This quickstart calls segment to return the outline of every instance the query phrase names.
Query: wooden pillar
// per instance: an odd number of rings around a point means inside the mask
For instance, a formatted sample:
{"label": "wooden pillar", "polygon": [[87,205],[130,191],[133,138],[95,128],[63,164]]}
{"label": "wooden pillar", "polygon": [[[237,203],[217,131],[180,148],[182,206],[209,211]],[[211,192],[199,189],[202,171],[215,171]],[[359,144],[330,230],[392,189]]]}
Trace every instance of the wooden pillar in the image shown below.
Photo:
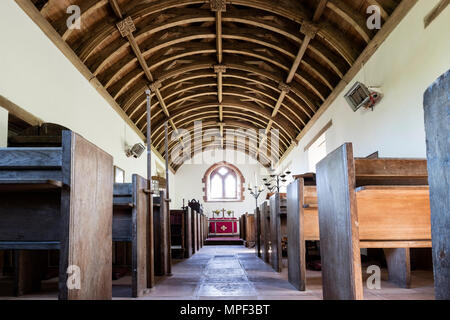
{"label": "wooden pillar", "polygon": [[449,128],[450,118],[450,70],[443,75],[436,82],[429,87],[424,96],[424,109],[427,152],[428,179],[430,188],[430,197],[432,240],[433,264],[434,271],[435,293],[436,299],[443,300],[450,300],[450,233],[449,229],[450,221],[450,151],[449,138],[450,132]]}
{"label": "wooden pillar", "polygon": [[152,130],[151,123],[151,94],[150,90],[146,90],[147,110],[146,121],[147,119],[147,129],[146,133],[147,145],[147,184],[148,195],[147,232],[147,284],[148,288],[153,288],[155,285],[155,274],[154,267],[155,263],[154,252],[154,227],[153,204],[152,181],[152,152],[151,147],[152,143],[151,134]]}

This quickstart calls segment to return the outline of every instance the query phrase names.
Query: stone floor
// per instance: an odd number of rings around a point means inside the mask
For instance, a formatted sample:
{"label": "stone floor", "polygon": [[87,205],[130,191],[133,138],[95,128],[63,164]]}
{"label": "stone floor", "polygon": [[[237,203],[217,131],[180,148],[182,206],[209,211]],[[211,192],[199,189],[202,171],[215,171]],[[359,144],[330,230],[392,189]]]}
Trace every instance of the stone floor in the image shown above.
{"label": "stone floor", "polygon": [[[321,273],[316,271],[307,271],[307,290],[303,292],[297,291],[287,280],[287,261],[284,261],[283,273],[275,273],[270,266],[255,256],[254,249],[248,249],[242,246],[206,246],[189,259],[174,262],[172,269],[173,276],[158,278],[156,287],[152,289],[146,296],[138,298],[144,300],[218,300],[222,299],[245,300],[322,300]],[[432,271],[412,271],[412,289],[402,289],[382,279],[380,290],[374,290],[364,289],[364,298],[372,300],[403,300],[407,299],[422,300],[434,299],[433,278]],[[113,299],[129,299],[131,290],[128,285],[131,281],[130,277],[125,277],[113,282]],[[57,296],[55,292],[43,292],[43,293],[23,296],[19,299],[53,299]],[[382,270],[382,278],[387,279],[386,270]]]}
{"label": "stone floor", "polygon": [[[303,292],[298,291],[287,281],[287,263],[285,259],[282,273],[274,272],[270,266],[255,256],[254,249],[248,249],[242,246],[206,246],[189,259],[176,262],[172,268],[173,276],[158,279],[157,286],[147,295],[139,299],[163,299],[170,300],[174,299],[209,300],[231,299],[254,300],[322,300],[321,272],[307,270],[307,290]],[[424,300],[434,299],[433,276],[431,271],[412,271],[412,289],[399,288],[393,284],[382,280],[380,290],[373,290],[365,289],[364,294],[365,299],[376,300],[402,300],[411,299]],[[387,277],[385,270],[382,270],[382,279]]]}

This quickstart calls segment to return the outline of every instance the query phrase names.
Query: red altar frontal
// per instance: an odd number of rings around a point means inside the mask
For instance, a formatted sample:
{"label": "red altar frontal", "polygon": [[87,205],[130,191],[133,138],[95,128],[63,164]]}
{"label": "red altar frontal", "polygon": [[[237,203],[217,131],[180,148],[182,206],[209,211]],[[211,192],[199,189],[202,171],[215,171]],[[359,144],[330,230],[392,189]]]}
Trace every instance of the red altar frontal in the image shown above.
{"label": "red altar frontal", "polygon": [[209,232],[210,236],[224,236],[237,235],[238,233],[237,222],[237,218],[209,218]]}

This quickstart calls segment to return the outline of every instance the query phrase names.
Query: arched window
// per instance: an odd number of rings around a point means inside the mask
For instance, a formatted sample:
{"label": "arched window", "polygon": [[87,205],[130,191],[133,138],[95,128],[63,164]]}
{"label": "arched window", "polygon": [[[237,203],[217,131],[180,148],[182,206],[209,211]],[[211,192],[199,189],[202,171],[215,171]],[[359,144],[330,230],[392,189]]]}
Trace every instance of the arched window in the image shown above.
{"label": "arched window", "polygon": [[208,202],[237,201],[243,201],[243,190],[244,178],[238,169],[234,166],[225,162],[221,162],[214,165],[207,170],[203,179],[205,186],[204,190],[205,194],[204,200]]}

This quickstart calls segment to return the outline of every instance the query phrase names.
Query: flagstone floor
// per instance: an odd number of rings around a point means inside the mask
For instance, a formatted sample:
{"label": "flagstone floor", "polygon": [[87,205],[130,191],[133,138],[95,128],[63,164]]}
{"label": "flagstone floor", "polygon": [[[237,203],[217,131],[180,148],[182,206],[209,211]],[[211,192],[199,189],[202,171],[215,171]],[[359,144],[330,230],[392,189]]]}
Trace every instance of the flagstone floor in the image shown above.
{"label": "flagstone floor", "polygon": [[[297,290],[287,281],[287,261],[285,260],[282,274],[275,272],[270,266],[255,256],[254,249],[249,249],[242,246],[206,246],[189,259],[176,262],[172,268],[173,276],[158,279],[157,286],[147,295],[139,299],[162,299],[219,300],[223,299],[242,300],[322,300],[321,272],[307,270],[307,289],[304,293]],[[364,289],[364,299],[377,300],[434,299],[433,276],[431,271],[412,271],[412,289],[399,288],[393,284],[382,280],[380,290],[374,290]],[[387,277],[385,269],[382,271],[382,279]]]}
{"label": "flagstone floor", "polygon": [[[321,272],[307,270],[307,290],[303,292],[298,291],[287,281],[287,261],[285,260],[282,274],[275,272],[270,266],[255,256],[254,249],[249,249],[242,246],[205,246],[189,259],[175,261],[172,270],[173,276],[157,278],[157,285],[146,295],[137,299],[146,300],[219,300],[223,299],[242,300],[322,300]],[[380,290],[374,290],[364,289],[364,298],[372,300],[399,300],[412,299],[423,300],[434,299],[433,276],[431,271],[412,271],[412,289],[402,289],[391,283],[382,280]],[[113,299],[130,299],[131,290],[128,284],[132,283],[130,277],[125,277],[113,282]],[[46,292],[7,299],[56,299],[57,292]],[[382,278],[387,279],[386,270],[382,270]]]}

